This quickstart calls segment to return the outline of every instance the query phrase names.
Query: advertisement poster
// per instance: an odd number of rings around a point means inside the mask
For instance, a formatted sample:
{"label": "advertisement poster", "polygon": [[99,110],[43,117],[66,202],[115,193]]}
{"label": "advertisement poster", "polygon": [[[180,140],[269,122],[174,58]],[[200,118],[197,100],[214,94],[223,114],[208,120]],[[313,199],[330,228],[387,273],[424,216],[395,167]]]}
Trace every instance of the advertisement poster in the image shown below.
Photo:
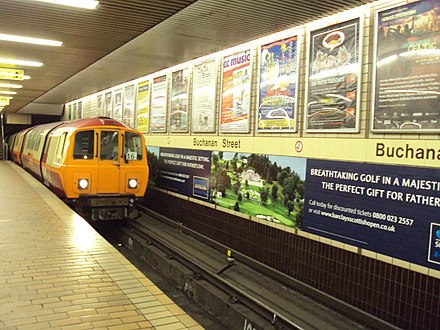
{"label": "advertisement poster", "polygon": [[104,115],[107,117],[112,118],[113,116],[113,101],[112,97],[113,95],[111,91],[104,94]]}
{"label": "advertisement poster", "polygon": [[301,225],[304,209],[304,184],[306,164],[306,159],[302,158],[280,156],[223,152],[214,151],[212,156],[211,189],[211,202],[222,207],[235,210],[262,220],[291,227],[297,227]]}
{"label": "advertisement poster", "polygon": [[188,196],[198,198],[204,200],[208,200],[210,187],[209,182],[211,167],[211,152],[202,150],[179,149],[173,148],[159,148],[158,166],[157,185],[163,188]]}
{"label": "advertisement poster", "polygon": [[82,105],[82,101],[78,101],[77,106],[77,118],[79,119],[83,118]]}
{"label": "advertisement poster", "polygon": [[310,32],[309,70],[306,91],[307,103],[306,130],[311,131],[321,131],[325,130],[354,132],[358,130],[359,113],[358,104],[360,88],[359,76],[360,68],[360,31],[359,18],[316,30]]}
{"label": "advertisement poster", "polygon": [[222,89],[220,114],[220,132],[249,132],[250,97],[251,93],[252,57],[251,50],[247,50],[223,58],[222,63]]}
{"label": "advertisement poster", "polygon": [[390,131],[410,131],[414,132],[440,130],[440,2],[436,0],[424,0],[389,9],[377,13],[376,28],[376,60],[373,111],[374,119],[372,125],[373,130]]}
{"label": "advertisement poster", "polygon": [[148,133],[149,129],[149,123],[150,101],[150,81],[149,80],[142,82],[138,83],[137,88],[136,106],[137,112],[137,123],[136,128],[140,131],[144,133]]}
{"label": "advertisement poster", "polygon": [[114,98],[113,115],[113,118],[119,121],[122,121],[122,89],[119,89],[115,91]]}
{"label": "advertisement poster", "polygon": [[97,103],[96,110],[96,116],[102,116],[104,115],[103,108],[103,94],[97,94],[96,97],[96,105]]}
{"label": "advertisement poster", "polygon": [[270,222],[292,227],[300,226],[304,215],[304,188],[307,160],[303,158],[213,151],[155,147],[148,147],[151,184],[191,197],[196,197],[224,208],[233,210]]}
{"label": "advertisement poster", "polygon": [[68,116],[67,118],[68,120],[72,120],[72,104],[68,104],[67,107],[67,112]]}
{"label": "advertisement poster", "polygon": [[201,63],[195,66],[193,72],[193,83],[192,106],[192,132],[215,132],[215,114],[217,82],[217,62],[214,58],[213,60]]}
{"label": "advertisement poster", "polygon": [[258,121],[258,131],[296,131],[296,104],[297,70],[297,48],[298,36],[278,40],[261,46],[260,53],[259,94]]}
{"label": "advertisement poster", "polygon": [[78,119],[77,110],[77,103],[73,103],[72,108],[72,115],[71,119],[74,120]]}
{"label": "advertisement poster", "polygon": [[170,110],[170,114],[169,118],[170,122],[170,132],[188,132],[188,101],[190,70],[188,69],[183,69],[172,73],[171,81]]}
{"label": "advertisement poster", "polygon": [[167,97],[167,75],[156,77],[153,79],[151,100],[151,132],[166,132],[167,129],[166,124]]}
{"label": "advertisement poster", "polygon": [[307,166],[304,219],[302,229],[308,232],[396,258],[432,268],[440,269],[440,169],[342,162],[308,159]]}
{"label": "advertisement poster", "polygon": [[132,128],[134,128],[135,118],[135,85],[132,84],[124,87],[123,108],[123,123],[128,126]]}

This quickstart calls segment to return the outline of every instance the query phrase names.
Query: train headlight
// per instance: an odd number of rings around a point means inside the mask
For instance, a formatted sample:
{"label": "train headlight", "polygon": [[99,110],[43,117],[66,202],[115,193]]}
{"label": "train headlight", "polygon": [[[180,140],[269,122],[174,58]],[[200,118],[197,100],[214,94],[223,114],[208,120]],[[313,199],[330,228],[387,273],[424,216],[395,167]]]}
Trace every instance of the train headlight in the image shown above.
{"label": "train headlight", "polygon": [[137,187],[138,183],[137,179],[132,179],[134,178],[128,180],[128,187],[132,189],[135,189]]}
{"label": "train headlight", "polygon": [[78,185],[79,189],[87,189],[89,186],[89,180],[87,179],[79,179],[78,181]]}

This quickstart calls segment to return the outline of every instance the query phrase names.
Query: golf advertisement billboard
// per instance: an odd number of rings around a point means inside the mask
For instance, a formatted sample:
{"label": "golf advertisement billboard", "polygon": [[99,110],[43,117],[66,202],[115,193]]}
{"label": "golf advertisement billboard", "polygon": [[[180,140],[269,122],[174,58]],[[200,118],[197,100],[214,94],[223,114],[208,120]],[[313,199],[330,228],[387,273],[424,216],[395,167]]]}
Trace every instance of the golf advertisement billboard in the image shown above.
{"label": "golf advertisement billboard", "polygon": [[267,222],[295,228],[337,241],[395,258],[435,269],[440,269],[440,169],[376,164],[363,162],[353,162],[310,159],[296,157],[158,147],[149,148],[150,169],[157,168],[157,173],[150,176],[157,177],[157,186],[187,196],[199,199],[227,209],[236,211]]}
{"label": "golf advertisement billboard", "polygon": [[211,165],[211,151],[169,148],[160,148],[158,151],[158,162],[157,185],[163,188],[191,197],[199,198],[207,200],[209,196],[209,181]]}
{"label": "golf advertisement billboard", "polygon": [[440,188],[440,169],[345,162],[309,159],[307,165],[304,219],[302,229],[308,232],[396,258],[432,268],[440,269],[440,198],[439,194]]}
{"label": "golf advertisement billboard", "polygon": [[304,183],[306,160],[302,158],[216,151],[195,150],[159,147],[161,148],[148,147],[150,168],[157,168],[157,173],[151,173],[150,178],[157,178],[156,183],[159,187],[192,197],[207,201],[225,208],[241,212],[270,222],[282,224],[291,227],[296,227],[300,225],[303,213]]}

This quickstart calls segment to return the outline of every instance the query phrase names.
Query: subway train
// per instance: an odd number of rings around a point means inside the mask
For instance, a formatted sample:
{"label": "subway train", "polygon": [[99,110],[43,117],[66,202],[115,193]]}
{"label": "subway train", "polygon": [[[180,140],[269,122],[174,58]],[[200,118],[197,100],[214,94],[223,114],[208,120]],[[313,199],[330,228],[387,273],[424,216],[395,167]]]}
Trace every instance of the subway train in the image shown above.
{"label": "subway train", "polygon": [[38,125],[11,135],[8,139],[8,147],[10,158],[40,180],[69,205],[76,209],[80,214],[93,221],[129,218],[135,214],[134,207],[136,200],[143,197],[147,188],[149,172],[144,138],[141,133],[113,119],[105,117],[98,117]]}

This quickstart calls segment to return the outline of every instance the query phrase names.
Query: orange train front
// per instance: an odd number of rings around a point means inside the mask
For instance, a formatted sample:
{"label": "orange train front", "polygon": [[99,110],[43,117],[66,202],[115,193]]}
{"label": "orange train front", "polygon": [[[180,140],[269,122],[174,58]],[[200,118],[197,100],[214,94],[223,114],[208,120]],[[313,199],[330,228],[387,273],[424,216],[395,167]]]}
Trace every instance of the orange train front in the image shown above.
{"label": "orange train front", "polygon": [[92,220],[106,220],[128,218],[136,200],[143,197],[147,187],[149,174],[144,137],[141,133],[113,119],[98,117],[39,125],[11,136],[9,141],[10,151],[14,161],[20,164],[45,184],[61,198],[74,207],[82,214],[88,216]]}

